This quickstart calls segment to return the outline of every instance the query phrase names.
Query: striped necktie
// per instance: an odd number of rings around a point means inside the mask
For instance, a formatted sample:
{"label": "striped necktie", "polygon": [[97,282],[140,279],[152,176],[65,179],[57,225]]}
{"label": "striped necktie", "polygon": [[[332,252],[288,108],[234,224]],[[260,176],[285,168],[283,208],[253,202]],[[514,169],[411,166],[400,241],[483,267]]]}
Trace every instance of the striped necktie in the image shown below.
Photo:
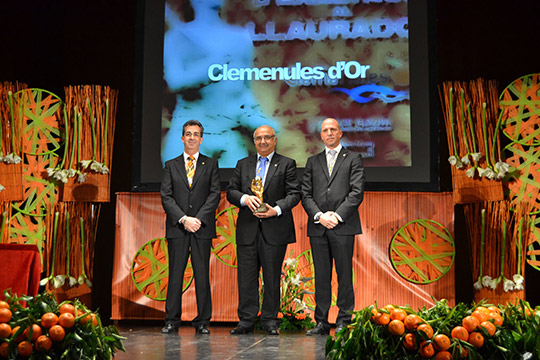
{"label": "striped necktie", "polygon": [[333,149],[328,151],[327,158],[328,169],[329,175],[331,175],[335,163],[337,151]]}
{"label": "striped necktie", "polygon": [[194,157],[190,156],[189,155],[188,160],[186,167],[187,176],[189,184],[189,187],[191,187],[195,170],[195,166]]}

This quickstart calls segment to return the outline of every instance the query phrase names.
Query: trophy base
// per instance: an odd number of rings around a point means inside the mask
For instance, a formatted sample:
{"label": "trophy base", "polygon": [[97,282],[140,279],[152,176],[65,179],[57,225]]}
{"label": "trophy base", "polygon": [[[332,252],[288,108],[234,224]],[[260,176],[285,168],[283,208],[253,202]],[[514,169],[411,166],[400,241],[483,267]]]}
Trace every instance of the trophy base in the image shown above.
{"label": "trophy base", "polygon": [[266,204],[264,203],[263,203],[252,213],[264,213],[268,211],[269,210]]}

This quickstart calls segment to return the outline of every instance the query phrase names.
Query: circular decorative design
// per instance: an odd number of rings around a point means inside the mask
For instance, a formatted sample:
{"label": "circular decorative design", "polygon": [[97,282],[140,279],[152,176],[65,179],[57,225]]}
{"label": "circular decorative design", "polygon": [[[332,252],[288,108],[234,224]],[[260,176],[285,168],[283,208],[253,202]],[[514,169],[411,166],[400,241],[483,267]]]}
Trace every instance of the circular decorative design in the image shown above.
{"label": "circular decorative design", "polygon": [[532,74],[518,78],[505,88],[501,94],[499,101],[501,109],[501,128],[504,134],[513,141],[518,142],[524,145],[540,145],[540,100],[539,96],[540,88],[540,74]]}
{"label": "circular decorative design", "polygon": [[509,190],[509,196],[512,205],[525,201],[532,205],[531,214],[536,214],[540,212],[540,147],[525,147],[518,143],[513,143],[505,147],[504,152],[508,155],[506,162],[512,167],[516,169],[515,174],[516,178],[506,184]]}
{"label": "circular decorative design", "polygon": [[212,251],[219,261],[228,266],[236,268],[237,267],[236,248],[236,223],[238,215],[238,209],[235,205],[230,207],[226,208],[219,212],[216,217],[216,228],[217,236],[212,243]]}
{"label": "circular decorative design", "polygon": [[[167,242],[165,238],[158,238],[150,241],[141,246],[135,255],[132,261],[131,272],[131,276],[135,286],[142,294],[153,300],[163,301],[166,300],[166,291],[168,284],[168,280],[169,268]],[[193,280],[193,271],[190,259],[189,259],[184,273],[183,288],[183,292],[187,291]]]}
{"label": "circular decorative design", "polygon": [[454,241],[449,231],[442,225],[432,220],[426,219],[418,219],[408,223],[399,229],[392,239],[389,250],[391,262],[394,268],[402,277],[411,282],[421,284],[428,284],[436,281],[445,275],[453,265],[455,254]]}
{"label": "circular decorative design", "polygon": [[528,264],[534,268],[540,271],[540,229],[537,228],[540,222],[540,219],[536,219],[534,224],[531,225],[531,234],[527,248],[526,257]]}
{"label": "circular decorative design", "polygon": [[23,201],[12,203],[14,211],[10,223],[10,242],[33,244],[37,245],[41,255],[44,245],[45,231],[45,216],[48,208],[56,201],[57,191],[55,184],[48,179],[45,172],[47,168],[54,168],[58,163],[59,158],[56,151],[60,149],[63,139],[59,128],[60,110],[63,103],[58,96],[45,90],[37,89],[25,89],[14,94],[14,116],[21,119],[22,129],[23,191]]}

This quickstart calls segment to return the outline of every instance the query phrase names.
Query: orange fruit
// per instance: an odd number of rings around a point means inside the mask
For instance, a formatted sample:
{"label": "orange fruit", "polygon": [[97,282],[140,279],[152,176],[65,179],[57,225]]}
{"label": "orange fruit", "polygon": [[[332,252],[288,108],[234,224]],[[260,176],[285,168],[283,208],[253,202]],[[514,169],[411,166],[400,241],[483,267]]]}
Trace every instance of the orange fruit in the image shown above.
{"label": "orange fruit", "polygon": [[44,314],[41,319],[41,323],[42,327],[47,328],[49,328],[57,324],[59,319],[57,315],[53,313],[49,312]]}
{"label": "orange fruit", "polygon": [[391,315],[392,311],[396,308],[393,305],[389,304],[388,303],[385,307],[384,305],[384,309],[388,310],[388,311]]}
{"label": "orange fruit", "polygon": [[12,311],[7,308],[0,308],[0,323],[6,323],[10,321],[12,316]]}
{"label": "orange fruit", "polygon": [[403,322],[405,319],[407,315],[406,311],[402,309],[398,308],[397,308],[393,310],[390,315],[391,320],[399,320]]}
{"label": "orange fruit", "polygon": [[403,345],[407,351],[416,351],[417,347],[415,335],[411,333],[407,333],[404,338],[403,341]]}
{"label": "orange fruit", "polygon": [[418,325],[417,330],[418,331],[423,331],[429,340],[430,339],[434,336],[433,335],[434,331],[430,325],[426,323],[425,323]]}
{"label": "orange fruit", "polygon": [[32,353],[33,351],[33,347],[32,343],[26,340],[24,340],[18,344],[17,348],[19,356],[25,357],[29,357]]}
{"label": "orange fruit", "polygon": [[[32,334],[30,339],[31,341],[35,341],[42,333],[42,330],[40,326],[36,324],[32,324]],[[30,327],[28,327],[24,330],[23,335],[26,338],[24,339],[29,339],[30,333]]]}
{"label": "orange fruit", "polygon": [[391,334],[395,336],[400,336],[405,332],[405,328],[403,322],[399,320],[391,320],[388,326],[388,329]]}
{"label": "orange fruit", "polygon": [[[90,319],[91,321],[91,317],[90,313],[84,313],[83,311],[79,310],[78,311],[78,317],[85,315],[84,317],[81,317],[79,321],[83,325],[87,324]],[[372,315],[373,321],[375,321],[373,316]]]}
{"label": "orange fruit", "polygon": [[49,330],[49,336],[53,342],[58,342],[62,341],[65,337],[65,331],[63,327],[59,325],[53,325]]}
{"label": "orange fruit", "polygon": [[467,329],[465,327],[459,326],[457,326],[453,328],[451,332],[451,337],[455,339],[464,340],[462,341],[467,341],[469,337],[469,333]]}
{"label": "orange fruit", "polygon": [[480,321],[475,317],[470,315],[463,318],[462,323],[463,327],[464,327],[470,332],[474,331],[478,326],[480,323]]}
{"label": "orange fruit", "polygon": [[440,351],[444,351],[449,349],[451,344],[451,342],[448,336],[444,334],[438,334],[434,337],[433,342],[434,346],[436,350]]}
{"label": "orange fruit", "polygon": [[5,342],[0,344],[0,357],[5,358],[9,357],[8,356],[9,350],[9,343]]}
{"label": "orange fruit", "polygon": [[435,353],[435,351],[431,342],[423,341],[420,345],[420,347],[419,352],[421,357],[426,358],[431,358]]}
{"label": "orange fruit", "polygon": [[496,306],[495,306],[491,305],[493,306],[488,306],[488,308],[486,309],[488,309],[490,313],[495,312],[499,314],[500,314],[501,310]]}
{"label": "orange fruit", "polygon": [[72,304],[66,303],[65,303],[60,306],[59,311],[61,314],[64,313],[70,313],[75,316],[75,308]]}
{"label": "orange fruit", "polygon": [[451,360],[453,359],[453,355],[450,352],[446,351],[441,351],[437,353],[435,357],[435,360]]}
{"label": "orange fruit", "polygon": [[68,329],[74,326],[75,322],[75,318],[73,314],[67,312],[61,314],[58,319],[58,324],[64,328],[64,329]]}
{"label": "orange fruit", "polygon": [[6,323],[1,323],[0,326],[0,338],[8,338],[11,336],[11,332],[12,330],[10,325]]}
{"label": "orange fruit", "polygon": [[405,327],[409,330],[415,330],[422,321],[422,319],[418,316],[414,314],[410,314],[405,318],[404,323]]}
{"label": "orange fruit", "polygon": [[91,315],[92,321],[92,325],[93,323],[94,327],[98,326],[98,318],[96,314],[94,313],[92,313]]}
{"label": "orange fruit", "polygon": [[502,326],[503,322],[503,317],[498,313],[493,312],[491,313],[490,314],[490,318],[494,320],[494,324],[498,326]]}
{"label": "orange fruit", "polygon": [[479,321],[479,323],[481,323],[488,320],[489,318],[489,312],[487,312],[487,313],[481,310],[477,309],[470,315],[476,317]]}
{"label": "orange fruit", "polygon": [[35,347],[37,351],[41,352],[45,352],[50,350],[52,346],[52,341],[48,336],[44,335],[40,335],[36,340],[35,343]]}
{"label": "orange fruit", "polygon": [[[17,338],[14,338],[14,340],[17,344],[25,339],[24,332],[17,336]],[[21,326],[17,326],[13,328],[11,333],[11,337],[12,339],[19,330]]]}
{"label": "orange fruit", "polygon": [[496,331],[496,327],[493,323],[488,321],[485,321],[480,324],[480,327],[485,329],[489,335],[489,336],[493,336],[494,335]]}
{"label": "orange fruit", "polygon": [[459,346],[458,354],[460,355],[460,358],[467,358],[468,356],[468,351],[465,347]]}
{"label": "orange fruit", "polygon": [[4,308],[9,309],[9,305],[6,301],[0,300],[0,309]]}
{"label": "orange fruit", "polygon": [[472,332],[469,336],[468,341],[469,343],[477,348],[479,348],[483,346],[484,342],[484,338],[482,334],[478,332]]}
{"label": "orange fruit", "polygon": [[475,310],[475,311],[479,311],[485,313],[489,315],[489,314],[491,311],[486,307],[482,306],[478,306]]}
{"label": "orange fruit", "polygon": [[376,324],[383,325],[387,325],[390,321],[390,317],[388,314],[379,312],[375,315],[375,319],[374,320]]}

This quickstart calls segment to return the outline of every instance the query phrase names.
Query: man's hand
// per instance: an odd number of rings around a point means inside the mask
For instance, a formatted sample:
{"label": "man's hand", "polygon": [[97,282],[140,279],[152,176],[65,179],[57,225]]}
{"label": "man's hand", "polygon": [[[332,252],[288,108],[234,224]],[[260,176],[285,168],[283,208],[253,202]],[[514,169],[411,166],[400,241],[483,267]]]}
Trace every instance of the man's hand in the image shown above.
{"label": "man's hand", "polygon": [[202,223],[201,222],[198,218],[186,216],[183,223],[185,229],[188,231],[193,233],[199,230],[201,226]]}
{"label": "man's hand", "polygon": [[248,206],[251,211],[253,212],[261,205],[261,201],[255,196],[251,195],[249,195],[245,198],[245,202],[246,206]]}
{"label": "man's hand", "polygon": [[339,224],[339,220],[335,214],[334,212],[329,211],[322,214],[319,219],[320,224],[321,224],[328,229],[332,229]]}
{"label": "man's hand", "polygon": [[268,218],[272,217],[277,216],[277,212],[274,208],[267,204],[268,209],[266,212],[262,213],[254,213],[255,216],[259,218]]}

